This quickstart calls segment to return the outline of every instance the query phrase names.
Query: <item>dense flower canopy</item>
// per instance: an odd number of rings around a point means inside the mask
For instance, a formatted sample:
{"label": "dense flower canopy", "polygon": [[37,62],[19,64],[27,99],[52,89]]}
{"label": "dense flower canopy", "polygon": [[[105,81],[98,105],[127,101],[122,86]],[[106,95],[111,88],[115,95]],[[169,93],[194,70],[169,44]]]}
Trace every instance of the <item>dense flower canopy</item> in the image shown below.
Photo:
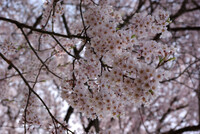
{"label": "dense flower canopy", "polygon": [[[118,28],[119,24],[123,22],[119,13],[113,10],[112,6],[108,6],[106,0],[98,5],[91,2],[84,4],[89,4],[89,8],[83,14],[83,25],[84,29],[83,33],[91,40],[79,40],[71,46],[78,45],[80,46],[76,58],[68,61],[73,63],[70,72],[66,71],[62,71],[62,75],[65,79],[62,84],[63,90],[62,97],[67,100],[70,105],[79,111],[83,112],[87,117],[95,119],[97,116],[99,119],[109,117],[116,117],[124,115],[124,110],[126,105],[131,104],[138,105],[150,103],[156,96],[156,90],[159,86],[159,82],[165,78],[165,71],[161,71],[159,67],[163,62],[169,60],[174,52],[174,48],[170,46],[164,45],[150,39],[157,34],[162,33],[162,37],[164,38],[167,32],[166,27],[169,23],[169,13],[159,10],[152,16],[138,13],[134,15],[132,23],[124,28]],[[70,65],[66,65],[64,69],[68,70]],[[74,35],[82,31],[80,28]],[[162,58],[165,61],[161,61]]]}
{"label": "dense flower canopy", "polygon": [[[70,115],[74,110],[79,113],[82,125],[85,132],[93,132],[94,130],[90,129],[93,125],[96,132],[109,133],[110,129],[99,128],[99,123],[109,119],[114,120],[119,120],[120,124],[122,118],[125,122],[134,110],[134,108],[139,109],[146,107],[153,110],[152,105],[159,106],[164,102],[154,103],[161,98],[163,93],[169,93],[167,97],[175,96],[170,88],[173,84],[167,86],[163,89],[163,83],[178,79],[178,78],[187,71],[181,71],[184,66],[177,59],[181,57],[180,50],[181,46],[171,39],[175,34],[168,31],[171,25],[178,25],[173,22],[177,15],[181,15],[184,10],[188,1],[183,1],[183,4],[177,14],[171,13],[160,6],[154,9],[153,6],[157,4],[162,6],[162,2],[150,1],[146,9],[145,0],[138,1],[138,8],[133,13],[129,12],[132,5],[136,5],[137,1],[131,1],[127,0],[118,2],[111,0],[45,0],[39,5],[31,6],[36,1],[22,2],[17,0],[10,2],[4,0],[0,2],[2,12],[0,14],[0,27],[3,33],[0,37],[0,84],[1,88],[0,99],[2,103],[2,112],[0,112],[0,117],[7,110],[7,115],[3,120],[16,116],[13,123],[7,123],[7,125],[16,126],[15,123],[23,126],[23,133],[74,133],[70,128],[68,122]],[[69,107],[63,123],[63,105],[66,106],[65,101]],[[196,53],[196,60],[191,59],[192,63],[186,69],[199,62],[198,57]],[[159,134],[163,125],[157,125],[155,131]],[[178,97],[171,100],[166,99],[172,106]],[[162,118],[157,122],[162,122],[166,117],[164,113]],[[196,6],[193,10],[199,7],[198,2],[192,2]],[[22,128],[12,133],[22,133]],[[14,112],[10,112],[10,109],[19,109]],[[0,132],[7,132],[6,129],[2,129]],[[155,116],[160,114],[157,109]],[[84,126],[88,120],[88,127]],[[146,123],[141,119],[142,125]],[[126,131],[120,126],[120,130]],[[175,67],[175,62],[179,63]],[[190,82],[188,82],[189,87],[191,87]],[[167,91],[162,91],[167,87]],[[153,124],[150,129],[155,127]],[[165,111],[171,112],[171,109]],[[148,128],[145,129],[148,134]],[[10,7],[9,11],[6,7]],[[178,72],[177,76],[174,72]],[[143,114],[139,111],[139,115]]]}

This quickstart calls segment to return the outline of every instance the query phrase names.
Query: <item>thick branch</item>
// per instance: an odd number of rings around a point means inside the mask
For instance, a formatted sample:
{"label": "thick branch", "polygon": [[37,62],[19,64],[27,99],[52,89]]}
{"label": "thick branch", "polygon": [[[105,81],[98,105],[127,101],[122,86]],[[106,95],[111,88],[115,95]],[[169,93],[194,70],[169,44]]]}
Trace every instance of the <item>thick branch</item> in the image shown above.
{"label": "thick branch", "polygon": [[97,119],[93,119],[95,120],[90,120],[90,121],[87,127],[83,129],[85,129],[85,133],[86,131],[88,133],[91,127],[94,126],[97,133],[100,131],[99,124],[99,120]]}
{"label": "thick branch", "polygon": [[193,31],[194,30],[195,31],[200,30],[200,26],[196,26],[192,27],[190,26],[186,26],[188,27],[179,27],[169,28],[169,31],[183,31],[188,30]]}
{"label": "thick branch", "polygon": [[164,134],[182,134],[184,132],[195,131],[199,131],[200,129],[200,124],[195,126],[190,126],[179,129],[175,130],[171,130],[167,132],[161,133]]}
{"label": "thick branch", "polygon": [[64,120],[68,125],[68,122],[72,113],[73,113],[74,109],[70,106],[68,109],[67,113],[64,119]]}
{"label": "thick branch", "polygon": [[67,38],[76,38],[85,39],[89,40],[89,38],[84,36],[78,35],[66,35],[58,33],[47,31],[40,29],[35,28],[31,26],[27,25],[23,23],[18,22],[18,21],[2,17],[0,17],[0,20],[6,21],[14,24],[21,27],[22,28],[26,28],[31,30],[37,32],[45,34],[53,35]]}

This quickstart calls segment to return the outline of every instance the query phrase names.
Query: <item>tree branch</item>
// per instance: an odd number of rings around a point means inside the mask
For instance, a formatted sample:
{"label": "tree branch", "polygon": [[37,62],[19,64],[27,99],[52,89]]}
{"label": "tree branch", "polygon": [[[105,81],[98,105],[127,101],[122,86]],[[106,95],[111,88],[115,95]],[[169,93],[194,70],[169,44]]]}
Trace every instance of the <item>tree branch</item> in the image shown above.
{"label": "tree branch", "polygon": [[[42,19],[42,13],[36,20],[34,24],[33,25],[34,28],[36,28],[38,24],[39,24]],[[32,32],[32,30],[30,30],[27,35],[31,34]]]}
{"label": "tree branch", "polygon": [[70,106],[68,109],[68,110],[64,119],[64,120],[68,125],[68,122],[72,113],[73,113],[74,109]]}
{"label": "tree branch", "polygon": [[191,26],[187,26],[185,27],[178,27],[170,28],[169,26],[169,31],[186,31],[184,30],[195,31],[200,30],[200,26],[196,26],[192,27]]}
{"label": "tree branch", "polygon": [[48,107],[41,97],[33,90],[23,75],[15,65],[9,60],[0,52],[0,56],[3,60],[7,62],[7,64],[11,65],[17,72],[20,76],[30,91],[35,95],[36,95],[36,96],[42,103],[53,120],[59,124],[64,128],[70,132],[72,133],[74,133],[65,126],[61,123],[53,116]]}
{"label": "tree branch", "polygon": [[142,6],[145,2],[145,0],[139,0],[139,3],[137,8],[136,11],[125,17],[127,18],[124,19],[124,23],[121,24],[117,27],[121,28],[128,24],[129,22],[135,14],[136,12],[137,14],[140,10]]}
{"label": "tree branch", "polygon": [[180,134],[184,132],[195,131],[199,131],[200,129],[200,124],[195,126],[190,126],[179,129],[175,130],[171,130],[167,132],[161,133],[162,134]]}
{"label": "tree branch", "polygon": [[34,53],[38,59],[46,68],[50,73],[59,78],[62,79],[62,78],[50,70],[48,67],[42,60],[32,46],[27,36],[24,31],[21,27],[17,25],[18,27],[18,29],[19,27],[26,40],[29,46]]}
{"label": "tree branch", "polygon": [[66,18],[64,13],[62,16],[62,18],[66,31],[67,35],[70,36],[71,36],[71,33],[67,24]]}
{"label": "tree branch", "polygon": [[78,35],[66,35],[58,33],[47,31],[40,29],[35,28],[31,26],[27,25],[23,23],[18,22],[18,21],[2,17],[0,17],[0,20],[9,22],[21,27],[22,28],[26,28],[31,30],[37,32],[45,34],[53,35],[67,38],[76,38],[89,40],[89,38],[84,36]]}
{"label": "tree branch", "polygon": [[99,120],[97,119],[93,119],[95,120],[90,120],[90,121],[87,127],[83,129],[86,130],[84,131],[88,133],[91,127],[94,126],[97,133],[100,131],[99,124]]}
{"label": "tree branch", "polygon": [[197,60],[196,60],[192,63],[187,66],[183,71],[179,73],[179,75],[174,77],[167,80],[164,80],[159,83],[161,83],[168,82],[174,80],[175,80],[181,76],[183,74],[194,64],[195,64],[200,61],[200,59],[199,59]]}

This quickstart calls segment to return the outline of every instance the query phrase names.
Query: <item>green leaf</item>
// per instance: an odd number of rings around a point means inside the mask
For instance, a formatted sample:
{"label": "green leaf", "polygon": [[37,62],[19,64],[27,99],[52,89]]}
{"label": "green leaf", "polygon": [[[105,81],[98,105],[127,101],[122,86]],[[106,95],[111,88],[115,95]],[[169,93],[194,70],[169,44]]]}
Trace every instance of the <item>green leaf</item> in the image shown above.
{"label": "green leaf", "polygon": [[170,61],[177,59],[174,57],[169,59],[167,60]]}
{"label": "green leaf", "polygon": [[4,99],[1,101],[11,101],[8,99]]}
{"label": "green leaf", "polygon": [[52,56],[58,52],[55,50],[54,49],[51,53],[51,57]]}
{"label": "green leaf", "polygon": [[159,56],[159,64],[161,64],[164,60],[165,62],[166,57],[162,58],[163,57]]}
{"label": "green leaf", "polygon": [[120,30],[119,26],[118,28],[117,26],[116,30]]}
{"label": "green leaf", "polygon": [[0,102],[5,102],[3,101],[8,102],[14,102],[14,100],[4,99]]}
{"label": "green leaf", "polygon": [[173,22],[171,21],[169,17],[166,22],[171,23]]}
{"label": "green leaf", "polygon": [[19,45],[17,49],[18,51],[23,48],[21,45],[20,46]]}
{"label": "green leaf", "polygon": [[74,46],[69,47],[72,49],[76,48],[75,44]]}
{"label": "green leaf", "polygon": [[163,57],[159,56],[159,62],[163,59],[161,58]]}
{"label": "green leaf", "polygon": [[131,37],[131,38],[135,38],[136,36],[134,33]]}
{"label": "green leaf", "polygon": [[120,115],[117,115],[118,118],[120,118]]}
{"label": "green leaf", "polygon": [[153,95],[154,94],[153,90],[149,90],[149,92]]}

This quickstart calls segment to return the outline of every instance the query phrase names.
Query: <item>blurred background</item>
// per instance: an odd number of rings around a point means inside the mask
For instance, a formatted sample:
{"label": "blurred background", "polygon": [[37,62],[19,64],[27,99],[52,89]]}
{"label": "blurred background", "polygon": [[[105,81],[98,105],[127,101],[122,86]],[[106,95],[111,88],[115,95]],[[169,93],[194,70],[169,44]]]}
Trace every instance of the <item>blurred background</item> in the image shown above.
{"label": "blurred background", "polygon": [[[173,46],[177,49],[173,63],[164,65],[163,68],[171,72],[169,79],[163,80],[158,92],[158,97],[148,106],[135,107],[131,105],[126,107],[126,117],[116,119],[108,118],[100,121],[88,119],[83,115],[68,105],[61,97],[61,84],[62,82],[53,77],[38,64],[33,52],[28,51],[27,43],[19,29],[14,24],[2,18],[8,18],[38,29],[42,28],[42,23],[44,4],[45,0],[0,0],[0,50],[4,52],[4,55],[14,63],[37,93],[39,94],[49,108],[55,118],[69,127],[70,130],[74,130],[78,133],[85,133],[89,132],[94,133],[100,129],[103,133],[118,134],[199,134],[200,132],[200,0],[108,0],[109,4],[116,10],[120,12],[124,21],[122,25],[124,27],[130,23],[135,13],[141,13],[154,14],[156,10],[161,9],[167,11],[171,14],[170,18],[172,22],[169,24],[168,29],[172,34],[170,38],[161,40],[160,35],[156,35],[153,39],[159,42]],[[5,134],[19,134],[24,132],[23,119],[24,110],[26,106],[27,96],[29,96],[34,109],[29,109],[30,112],[33,112],[33,122],[27,122],[27,127],[33,133],[39,133],[44,134],[53,132],[53,126],[50,118],[42,103],[34,95],[30,95],[25,84],[13,68],[7,64],[4,60],[0,58],[0,133]],[[74,25],[81,21],[80,12],[80,0],[64,0],[61,2],[64,14],[58,16],[54,25],[54,31],[65,35],[70,33],[74,33],[79,25]],[[55,70],[58,68],[53,68],[54,61],[48,61],[48,56],[54,52],[55,47],[54,42],[38,32],[27,29],[25,31],[31,43],[35,44],[33,47],[37,48],[42,43],[41,48],[37,50],[38,55],[44,60],[51,70]],[[84,12],[88,7],[88,5],[83,5]],[[68,57],[63,57],[65,60],[61,59],[62,64]],[[41,77],[38,78],[38,70]],[[62,72],[62,67],[58,69]],[[96,0],[95,3],[100,2]],[[42,122],[41,125],[38,121]]]}

